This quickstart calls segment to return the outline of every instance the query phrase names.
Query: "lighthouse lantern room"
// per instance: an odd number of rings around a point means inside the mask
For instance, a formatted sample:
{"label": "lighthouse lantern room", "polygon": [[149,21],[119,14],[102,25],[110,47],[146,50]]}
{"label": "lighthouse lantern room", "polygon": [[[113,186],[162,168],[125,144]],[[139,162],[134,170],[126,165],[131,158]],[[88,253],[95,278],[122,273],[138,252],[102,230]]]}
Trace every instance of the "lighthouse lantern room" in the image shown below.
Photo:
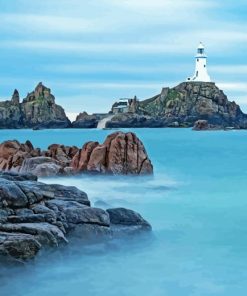
{"label": "lighthouse lantern room", "polygon": [[187,81],[194,81],[207,82],[211,82],[210,76],[208,75],[207,68],[207,56],[205,53],[205,48],[201,41],[197,49],[197,54],[195,57],[196,61],[195,70],[194,76],[187,79]]}

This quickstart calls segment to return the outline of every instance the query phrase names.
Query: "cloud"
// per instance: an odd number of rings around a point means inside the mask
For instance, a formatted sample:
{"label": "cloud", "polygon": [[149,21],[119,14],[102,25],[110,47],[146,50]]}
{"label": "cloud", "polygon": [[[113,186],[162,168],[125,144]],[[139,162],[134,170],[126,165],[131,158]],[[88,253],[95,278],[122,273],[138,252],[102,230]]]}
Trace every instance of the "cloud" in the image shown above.
{"label": "cloud", "polygon": [[225,74],[247,74],[247,65],[239,65],[235,64],[237,65],[221,65],[211,66],[210,69],[216,73]]}
{"label": "cloud", "polygon": [[[162,86],[173,86],[191,74],[195,68],[193,58],[198,42],[204,41],[209,59],[209,67],[210,75],[220,81],[219,85],[233,97],[244,96],[246,92],[246,86],[244,82],[246,74],[246,65],[241,65],[241,61],[245,62],[245,54],[247,46],[246,20],[242,11],[246,1],[237,4],[232,0],[225,3],[221,1],[175,0],[71,0],[33,1],[29,0],[7,1],[0,1],[1,52],[2,58],[1,69],[4,77],[0,77],[1,92],[5,97],[13,87],[20,87],[20,91],[24,93],[32,88],[40,80],[44,81],[54,92],[59,102],[62,97],[68,95],[68,100],[62,101],[71,113],[79,109],[80,105],[94,109],[93,104],[102,109],[114,97],[136,94],[145,97],[159,92]],[[92,101],[90,95],[96,96]]]}
{"label": "cloud", "polygon": [[218,85],[217,86],[222,89],[227,91],[231,90],[229,91],[239,91],[237,92],[245,91],[247,94],[247,83],[243,82],[220,82],[216,84]]}
{"label": "cloud", "polygon": [[247,91],[246,94],[241,96],[237,96],[236,99],[237,104],[240,104],[241,106],[246,105],[245,109],[246,107],[247,109]]}
{"label": "cloud", "polygon": [[182,69],[190,69],[192,65],[190,64],[181,63],[179,68],[174,66],[173,64],[166,65],[165,63],[161,64],[146,65],[142,63],[133,65],[128,64],[128,65],[108,63],[100,63],[95,62],[94,64],[63,64],[43,65],[42,68],[44,70],[53,73],[79,74],[96,73],[121,73],[142,74],[147,73],[145,74],[158,73],[179,73],[183,72]]}
{"label": "cloud", "polygon": [[[115,83],[103,82],[84,82],[86,83],[78,82],[66,82],[62,83],[54,81],[53,80],[52,85],[59,87],[57,86],[62,86],[67,88],[80,90],[87,89],[95,89],[99,90],[108,89],[150,89],[156,89],[160,90],[164,84],[163,82],[151,83],[147,81],[135,82],[119,82]],[[175,84],[173,83],[169,83],[173,85]]]}
{"label": "cloud", "polygon": [[[133,42],[129,43],[126,42],[122,43],[116,42],[118,43],[108,42],[109,43],[93,42],[67,41],[53,40],[55,41],[39,40],[10,40],[1,42],[1,47],[10,48],[14,47],[31,51],[36,50],[34,51],[42,52],[46,51],[58,53],[69,52],[73,52],[78,54],[83,53],[102,53],[110,55],[114,55],[120,53],[138,53],[139,55],[144,54],[155,54],[159,53],[164,54],[179,54],[183,55],[188,53],[192,54],[192,50],[195,49],[196,43],[195,45],[196,40],[200,40],[199,36],[206,40],[211,49],[215,53],[222,53],[222,50],[226,48],[237,47],[238,43],[247,41],[247,34],[236,34],[232,32],[225,33],[220,31],[214,33],[213,38],[211,38],[212,34],[208,31],[205,35],[202,30],[201,34],[195,34],[196,36],[190,36],[190,38],[182,37],[176,39],[178,40],[162,41],[162,40],[143,43],[142,42],[138,43]],[[220,48],[216,46],[220,42],[225,43]],[[231,41],[233,43],[227,43]]]}
{"label": "cloud", "polygon": [[207,1],[207,2],[192,0],[180,1],[168,0],[151,0],[153,1],[147,0],[123,0],[119,1],[109,0],[104,2],[111,4],[114,7],[125,8],[137,12],[147,12],[150,16],[150,12],[156,15],[155,16],[159,15],[163,15],[164,17],[169,16],[170,20],[174,19],[174,16],[180,17],[182,15],[188,15],[188,13],[192,14],[199,9],[213,7],[217,6],[215,1]]}
{"label": "cloud", "polygon": [[[82,17],[66,17],[51,15],[27,14],[6,14],[1,13],[0,16],[0,21],[1,29],[20,31],[25,30],[25,32],[36,32],[40,33],[44,32],[50,34],[54,33],[71,34],[84,33],[101,32],[106,30],[106,27],[103,22],[98,19]],[[108,22],[107,29],[108,31],[111,28]]]}
{"label": "cloud", "polygon": [[5,41],[1,42],[1,46],[8,48],[14,48],[13,47],[32,51],[34,50],[44,52],[42,51],[64,52],[72,52],[81,53],[85,52],[90,53],[108,53],[109,55],[113,55],[116,53],[121,53],[132,52],[141,54],[146,53],[177,53],[181,52],[181,50],[189,52],[191,48],[191,45],[185,43],[182,48],[174,44],[164,43],[160,44],[140,43],[85,43],[81,42],[59,41],[47,41],[45,40],[41,41],[19,40],[21,41],[15,40],[17,41]]}
{"label": "cloud", "polygon": [[71,122],[75,121],[77,116],[79,113],[73,112],[66,112],[67,117],[69,118]]}

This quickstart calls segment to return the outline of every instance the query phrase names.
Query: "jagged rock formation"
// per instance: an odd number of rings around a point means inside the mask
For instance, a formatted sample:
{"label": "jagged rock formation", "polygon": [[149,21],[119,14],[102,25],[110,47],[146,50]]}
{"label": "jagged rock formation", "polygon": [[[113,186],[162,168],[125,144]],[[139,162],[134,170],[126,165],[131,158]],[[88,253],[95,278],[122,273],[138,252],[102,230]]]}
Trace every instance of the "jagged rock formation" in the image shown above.
{"label": "jagged rock formation", "polygon": [[132,234],[142,231],[150,231],[151,227],[149,223],[142,218],[139,214],[134,211],[120,208],[106,210],[91,207],[86,193],[81,191],[75,187],[58,185],[50,185],[38,182],[33,176],[4,173],[0,173],[0,259],[20,262],[25,260],[34,258],[40,250],[49,247],[57,247],[68,242],[75,237],[82,242],[103,237],[110,239],[117,235]]}
{"label": "jagged rock formation", "polygon": [[109,135],[104,142],[101,146],[98,142],[88,142],[80,149],[74,146],[67,146],[56,144],[50,145],[47,150],[43,151],[38,148],[34,148],[30,141],[22,144],[17,141],[6,141],[0,144],[0,170],[27,173],[31,173],[37,176],[46,176],[82,173],[80,172],[89,173],[114,174],[121,174],[125,175],[130,174],[136,175],[143,174],[152,174],[153,168],[144,146],[140,139],[134,133],[126,133],[119,132]]}
{"label": "jagged rock formation", "polygon": [[50,89],[46,87],[41,83],[36,86],[35,90],[28,94],[26,98],[25,97],[21,103],[20,101],[19,94],[17,90],[14,91],[11,101],[6,101],[0,102],[0,128],[65,128],[70,126],[70,122],[65,113],[63,108],[55,103],[55,97],[51,93]]}
{"label": "jagged rock formation", "polygon": [[107,128],[116,127],[164,127],[168,126],[177,127],[190,127],[194,125],[195,121],[200,120],[207,120],[209,124],[216,125],[222,127],[247,128],[247,115],[243,113],[238,105],[234,102],[230,102],[225,94],[214,83],[198,82],[184,82],[173,88],[163,88],[160,94],[144,101],[137,101],[133,107],[134,112],[130,112],[127,114],[119,114],[113,117],[111,121],[107,123]]}
{"label": "jagged rock formation", "polygon": [[75,171],[82,171],[112,174],[152,174],[153,170],[152,164],[148,157],[143,144],[134,133],[129,133],[117,132],[108,136],[103,144],[101,145],[97,142],[88,142],[78,151],[72,160],[71,165]]}

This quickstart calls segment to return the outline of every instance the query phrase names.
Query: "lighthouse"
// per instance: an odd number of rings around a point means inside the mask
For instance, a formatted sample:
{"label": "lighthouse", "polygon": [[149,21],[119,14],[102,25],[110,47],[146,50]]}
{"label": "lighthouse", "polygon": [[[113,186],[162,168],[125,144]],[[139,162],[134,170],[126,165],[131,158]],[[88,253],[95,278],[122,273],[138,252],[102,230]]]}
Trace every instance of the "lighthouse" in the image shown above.
{"label": "lighthouse", "polygon": [[207,56],[205,53],[205,48],[201,41],[197,49],[197,54],[195,57],[196,61],[195,70],[194,76],[187,79],[187,81],[192,81],[207,82],[211,82],[210,76],[208,75],[207,68]]}

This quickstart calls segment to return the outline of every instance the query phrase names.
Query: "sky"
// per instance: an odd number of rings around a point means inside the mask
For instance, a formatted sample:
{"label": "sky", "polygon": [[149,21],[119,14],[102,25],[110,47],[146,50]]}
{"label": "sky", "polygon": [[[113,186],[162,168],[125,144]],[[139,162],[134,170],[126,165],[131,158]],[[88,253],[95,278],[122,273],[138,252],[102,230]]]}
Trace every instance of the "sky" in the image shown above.
{"label": "sky", "polygon": [[247,0],[241,0],[139,0],[44,0],[40,1],[28,0],[0,0],[0,70],[0,100],[10,99],[14,89],[18,89],[22,99],[41,81],[51,89],[56,98],[56,102],[64,107],[70,119],[74,119],[77,113],[85,111],[92,113],[109,111],[113,102],[120,98],[130,98],[136,96],[140,99],[145,99],[160,93],[162,87],[173,87],[194,74],[194,57],[198,43],[202,41],[206,47],[208,58],[208,70],[212,79],[228,96],[229,100],[235,100],[247,113]]}

